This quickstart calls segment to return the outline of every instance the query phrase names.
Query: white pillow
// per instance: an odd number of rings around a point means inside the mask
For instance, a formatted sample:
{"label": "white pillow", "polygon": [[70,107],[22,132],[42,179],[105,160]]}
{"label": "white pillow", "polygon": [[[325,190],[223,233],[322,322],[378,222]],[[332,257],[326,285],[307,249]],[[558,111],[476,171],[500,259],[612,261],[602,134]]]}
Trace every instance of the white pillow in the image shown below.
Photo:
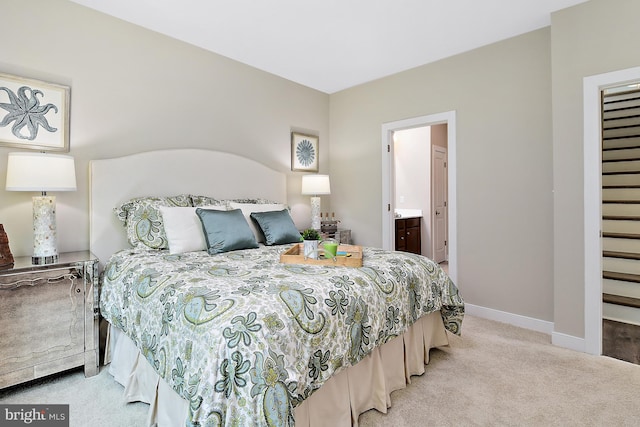
{"label": "white pillow", "polygon": [[286,205],[278,203],[274,204],[249,204],[233,202],[229,203],[231,209],[241,209],[243,214],[249,225],[258,243],[265,243],[265,237],[250,217],[251,212],[258,212],[279,211],[286,209]]}
{"label": "white pillow", "polygon": [[[196,207],[160,207],[169,248],[170,254],[177,254],[194,251],[206,250],[207,246],[201,222],[196,213]],[[221,210],[226,210],[225,206],[203,206],[202,209]]]}

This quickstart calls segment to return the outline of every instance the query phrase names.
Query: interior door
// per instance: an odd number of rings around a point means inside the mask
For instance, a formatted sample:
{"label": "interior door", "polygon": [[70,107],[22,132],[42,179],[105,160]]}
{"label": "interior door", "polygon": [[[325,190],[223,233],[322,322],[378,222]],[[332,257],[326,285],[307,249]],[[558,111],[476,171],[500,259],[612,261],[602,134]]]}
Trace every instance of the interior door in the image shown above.
{"label": "interior door", "polygon": [[447,211],[447,151],[444,147],[432,145],[432,189],[431,193],[432,203],[431,215],[432,229],[432,248],[433,260],[438,263],[447,260],[448,256],[447,249],[447,230],[448,226],[447,221],[448,216]]}

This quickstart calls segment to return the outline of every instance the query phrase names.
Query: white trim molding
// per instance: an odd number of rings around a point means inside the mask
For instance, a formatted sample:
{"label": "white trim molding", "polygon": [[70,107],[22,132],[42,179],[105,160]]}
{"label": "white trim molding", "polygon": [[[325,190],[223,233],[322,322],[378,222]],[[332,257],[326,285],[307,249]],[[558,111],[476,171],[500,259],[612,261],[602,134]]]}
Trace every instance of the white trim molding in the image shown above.
{"label": "white trim molding", "polygon": [[465,303],[465,313],[474,316],[496,321],[531,330],[551,335],[553,331],[553,323],[529,317],[493,309]]}
{"label": "white trim molding", "polygon": [[543,333],[550,336],[551,344],[564,348],[585,353],[585,339],[555,332],[554,331],[554,323],[547,321],[493,309],[469,304],[465,304],[465,313],[469,315],[509,324],[518,327]]}
{"label": "white trim molding", "polygon": [[556,346],[576,351],[586,353],[586,344],[585,339],[557,332],[552,332],[552,344]]}

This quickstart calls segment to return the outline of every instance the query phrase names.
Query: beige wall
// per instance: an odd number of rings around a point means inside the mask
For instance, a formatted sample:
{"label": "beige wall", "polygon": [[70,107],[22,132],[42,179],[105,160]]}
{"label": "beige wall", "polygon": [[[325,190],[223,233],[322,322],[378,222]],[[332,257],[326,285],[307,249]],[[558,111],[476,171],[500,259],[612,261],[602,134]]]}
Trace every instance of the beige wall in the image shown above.
{"label": "beige wall", "polygon": [[[329,161],[328,126],[329,96],[253,68],[63,0],[1,0],[2,32],[8,37],[0,46],[0,72],[71,85],[71,153],[76,159],[78,192],[57,194],[59,249],[63,251],[88,249],[88,163],[90,159],[107,158],[151,149],[185,147],[209,148],[239,154],[262,162],[279,171],[288,172],[289,203],[300,226],[309,225],[309,199],[300,195],[300,173],[290,173],[290,131],[295,129],[320,135],[320,172],[328,172]],[[32,251],[31,210],[31,194],[4,191],[7,153],[16,150],[0,146],[0,220],[8,234],[13,255],[30,255]]]}
{"label": "beige wall", "polygon": [[457,186],[458,284],[468,303],[548,321],[553,321],[552,159],[550,29],[546,28],[331,95],[330,105],[332,200],[333,208],[353,231],[353,238],[360,244],[380,246],[382,223],[381,167],[382,157],[381,127],[383,123],[455,110],[457,127]]}
{"label": "beige wall", "polygon": [[[71,153],[77,158],[78,192],[57,194],[61,251],[88,248],[88,161],[151,149],[187,146],[220,149],[253,158],[281,171],[289,171],[291,130],[311,131],[320,135],[321,172],[332,174],[331,206],[358,244],[381,246],[382,221],[381,166],[382,162],[381,127],[383,123],[455,110],[457,127],[457,186],[458,283],[468,303],[555,323],[555,331],[577,337],[584,336],[582,87],[583,77],[640,65],[638,52],[640,3],[634,0],[595,0],[552,14],[552,26],[337,93],[330,96],[62,0],[0,0],[4,34],[21,34],[0,45],[0,71],[72,86]],[[0,191],[0,219],[8,233],[14,255],[31,254],[31,194]],[[289,172],[289,201],[301,222],[308,221],[308,200],[299,195],[300,175]],[[0,148],[0,187],[4,187],[6,154],[13,149]]]}
{"label": "beige wall", "polygon": [[[633,0],[592,0],[586,3],[554,13],[550,27],[347,90],[331,96],[332,175],[337,179],[349,177],[348,184],[333,191],[332,202],[343,218],[347,218],[357,239],[367,244],[380,245],[382,192],[368,190],[368,183],[380,181],[381,144],[380,127],[382,123],[453,110],[457,111],[458,189],[458,282],[468,303],[553,322],[555,332],[578,338],[584,337],[583,103],[583,81],[584,77],[640,66],[638,51],[640,3]],[[356,165],[359,174],[347,175]]]}
{"label": "beige wall", "polygon": [[640,27],[637,20],[640,15],[640,3],[636,0],[592,0],[586,3],[554,13],[551,29],[553,97],[554,215],[554,319],[556,331],[572,336],[584,337],[584,275],[583,152],[583,81],[584,77],[640,66],[640,56],[638,46],[640,39]]}

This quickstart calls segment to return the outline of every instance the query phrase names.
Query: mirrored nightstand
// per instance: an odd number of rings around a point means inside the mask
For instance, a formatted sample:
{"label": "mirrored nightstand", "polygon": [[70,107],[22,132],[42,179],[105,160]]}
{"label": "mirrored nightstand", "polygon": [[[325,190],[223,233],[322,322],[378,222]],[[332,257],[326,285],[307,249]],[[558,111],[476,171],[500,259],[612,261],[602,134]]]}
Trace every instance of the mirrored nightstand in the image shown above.
{"label": "mirrored nightstand", "polygon": [[58,262],[34,266],[30,257],[16,257],[13,267],[0,270],[0,388],[6,387],[83,365],[86,377],[98,374],[99,359],[98,332],[99,315],[98,310],[98,259],[87,251],[60,254]]}

